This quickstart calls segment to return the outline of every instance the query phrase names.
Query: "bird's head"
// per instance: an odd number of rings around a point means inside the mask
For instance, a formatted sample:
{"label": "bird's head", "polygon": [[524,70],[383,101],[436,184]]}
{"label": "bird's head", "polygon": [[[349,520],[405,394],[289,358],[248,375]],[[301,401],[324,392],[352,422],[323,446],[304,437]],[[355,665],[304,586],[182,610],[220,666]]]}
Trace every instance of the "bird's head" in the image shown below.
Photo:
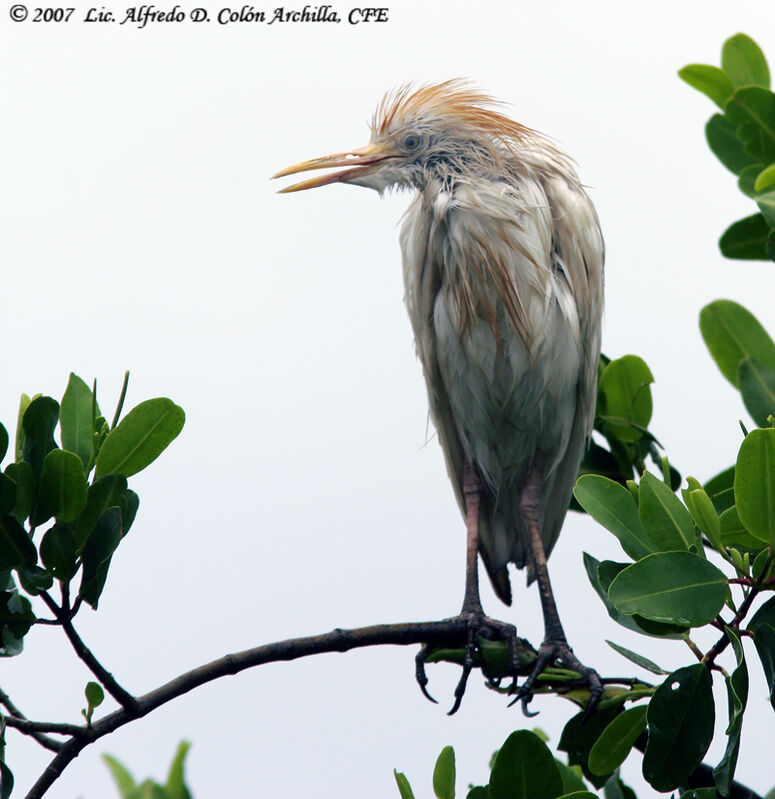
{"label": "bird's head", "polygon": [[275,178],[313,170],[341,167],[346,168],[283,188],[281,193],[303,190],[338,182],[364,186],[381,192],[390,186],[423,188],[430,176],[444,180],[458,175],[486,173],[502,169],[503,157],[514,150],[532,131],[492,109],[496,102],[460,79],[418,87],[406,85],[386,95],[376,110],[372,121],[370,142],[365,146],[299,163],[275,174]]}

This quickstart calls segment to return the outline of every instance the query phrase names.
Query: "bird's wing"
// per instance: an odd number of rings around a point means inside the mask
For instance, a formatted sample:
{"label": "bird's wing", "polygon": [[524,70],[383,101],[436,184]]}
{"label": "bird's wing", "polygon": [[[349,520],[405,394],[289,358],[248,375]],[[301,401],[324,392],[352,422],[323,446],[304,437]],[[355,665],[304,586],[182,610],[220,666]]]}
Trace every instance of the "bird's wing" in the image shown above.
{"label": "bird's wing", "polygon": [[[423,208],[422,195],[418,195],[406,213],[401,235],[401,240],[407,308],[413,329],[416,349],[423,368],[428,394],[430,413],[439,438],[449,476],[461,511],[465,518],[465,499],[463,493],[463,476],[464,454],[462,443],[455,426],[449,396],[440,369],[437,337],[433,322],[436,299],[441,287],[443,262],[428,250],[433,217]],[[479,532],[481,545],[480,551],[495,592],[505,604],[510,605],[512,600],[509,577],[506,567],[495,569],[490,554],[494,549],[487,514],[481,514]]]}
{"label": "bird's wing", "polygon": [[542,535],[547,557],[556,542],[569,504],[581,457],[592,433],[595,415],[603,304],[604,264],[604,245],[598,219],[592,203],[580,186],[570,185],[564,180],[557,178],[546,182],[546,189],[553,211],[554,226],[553,243],[553,258],[569,279],[579,318],[580,368],[574,422],[564,458],[559,462],[545,498],[546,513]]}

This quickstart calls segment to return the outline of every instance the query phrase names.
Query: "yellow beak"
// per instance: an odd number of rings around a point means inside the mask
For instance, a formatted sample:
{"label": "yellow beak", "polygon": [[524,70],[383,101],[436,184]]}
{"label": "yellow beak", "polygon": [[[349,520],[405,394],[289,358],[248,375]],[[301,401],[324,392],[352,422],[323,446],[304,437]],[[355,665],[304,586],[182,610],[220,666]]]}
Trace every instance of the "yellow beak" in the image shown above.
{"label": "yellow beak", "polygon": [[364,147],[322,157],[299,163],[278,172],[271,179],[313,170],[345,166],[350,168],[297,183],[282,189],[277,193],[286,193],[304,190],[338,182],[346,182],[371,171],[371,167],[397,155],[384,144],[369,144]]}

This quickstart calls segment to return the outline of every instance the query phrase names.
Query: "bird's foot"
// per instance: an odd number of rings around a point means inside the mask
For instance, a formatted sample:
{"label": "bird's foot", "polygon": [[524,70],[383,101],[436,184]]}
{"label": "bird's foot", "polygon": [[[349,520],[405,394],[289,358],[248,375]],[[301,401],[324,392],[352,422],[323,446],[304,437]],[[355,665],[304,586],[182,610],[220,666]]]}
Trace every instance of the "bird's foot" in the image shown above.
{"label": "bird's foot", "polygon": [[601,698],[604,691],[600,676],[594,669],[584,666],[576,657],[565,639],[546,639],[540,646],[537,658],[529,675],[519,689],[516,696],[509,706],[521,701],[524,715],[530,717],[538,714],[529,710],[529,704],[533,697],[533,693],[538,677],[548,667],[557,665],[566,670],[578,673],[580,678],[571,682],[575,687],[582,686],[588,687],[590,695],[584,714],[585,720],[593,713]]}
{"label": "bird's foot", "polygon": [[[506,667],[506,674],[512,677],[512,686],[511,691],[516,690],[519,665],[519,640],[515,626],[486,616],[480,608],[464,611],[447,621],[458,623],[457,628],[451,632],[449,638],[422,647],[415,660],[416,668],[415,676],[423,695],[432,702],[437,703],[427,690],[428,678],[425,669],[425,665],[431,653],[441,647],[462,649],[464,653],[461,665],[462,673],[454,691],[454,703],[447,715],[452,715],[459,709],[471,671],[475,666],[482,667],[485,660],[482,653],[482,645],[484,641],[502,641],[508,644],[508,663]],[[488,682],[493,685],[500,684],[501,677],[487,677]]]}

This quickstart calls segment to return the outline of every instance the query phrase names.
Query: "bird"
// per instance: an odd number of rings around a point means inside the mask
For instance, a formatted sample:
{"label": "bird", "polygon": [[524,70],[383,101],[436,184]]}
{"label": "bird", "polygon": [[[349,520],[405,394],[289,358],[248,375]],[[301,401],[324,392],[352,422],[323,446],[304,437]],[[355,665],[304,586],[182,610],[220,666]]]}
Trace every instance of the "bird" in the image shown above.
{"label": "bird", "polygon": [[[546,559],[557,541],[594,423],[603,305],[604,245],[598,216],[570,156],[551,138],[508,117],[501,103],[464,78],[434,83],[401,85],[384,96],[373,115],[368,145],[296,164],[273,175],[273,179],[313,170],[345,167],[281,189],[281,194],[341,183],[377,190],[409,190],[414,193],[400,232],[406,304],[427,388],[430,413],[467,530],[466,582],[460,615],[468,631],[466,657],[451,713],[458,709],[474,659],[477,635],[512,639],[516,629],[484,615],[479,595],[478,555],[482,560],[496,594],[507,606],[513,602],[508,567],[527,568],[528,582],[537,581],[546,631],[532,672],[517,692],[526,712],[538,674],[555,661],[583,676],[594,702],[603,691],[597,673],[579,662],[568,644],[551,588]],[[428,699],[423,663],[427,648],[418,657],[418,682]]]}

